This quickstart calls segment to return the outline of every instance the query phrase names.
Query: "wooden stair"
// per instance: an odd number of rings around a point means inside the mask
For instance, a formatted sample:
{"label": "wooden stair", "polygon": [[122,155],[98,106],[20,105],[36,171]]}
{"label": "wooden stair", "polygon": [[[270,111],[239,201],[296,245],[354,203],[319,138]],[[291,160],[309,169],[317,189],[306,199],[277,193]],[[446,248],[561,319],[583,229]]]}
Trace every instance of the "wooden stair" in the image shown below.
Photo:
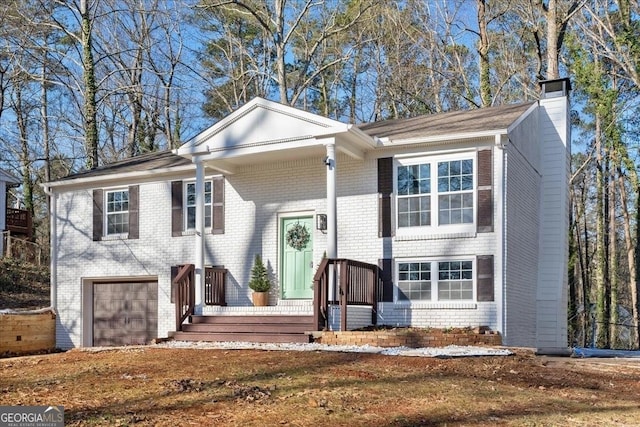
{"label": "wooden stair", "polygon": [[179,341],[238,342],[273,343],[310,343],[310,337],[306,332],[314,330],[313,316],[289,315],[247,315],[243,316],[227,315],[211,315],[207,316],[197,315],[189,316],[189,323],[182,324],[182,331],[173,333],[172,338]]}

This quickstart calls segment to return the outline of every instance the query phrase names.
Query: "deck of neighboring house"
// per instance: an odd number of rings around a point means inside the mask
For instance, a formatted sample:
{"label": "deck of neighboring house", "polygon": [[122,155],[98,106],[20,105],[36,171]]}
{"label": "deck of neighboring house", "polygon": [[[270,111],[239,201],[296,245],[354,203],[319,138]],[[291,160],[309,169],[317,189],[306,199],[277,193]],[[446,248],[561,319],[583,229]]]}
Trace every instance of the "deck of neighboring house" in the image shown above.
{"label": "deck of neighboring house", "polygon": [[30,211],[22,209],[6,208],[6,230],[1,232],[2,243],[0,257],[14,258],[40,265],[44,262],[47,254],[43,253],[42,248],[32,241],[33,237],[33,221]]}
{"label": "deck of neighboring house", "polygon": [[176,331],[171,335],[174,340],[194,341],[290,342],[297,343],[308,343],[311,339],[311,332],[327,330],[331,321],[329,311],[330,306],[339,308],[339,327],[341,331],[347,330],[347,306],[367,306],[371,308],[371,325],[375,325],[377,318],[377,303],[382,284],[380,279],[378,266],[348,259],[328,259],[324,258],[314,277],[314,293],[312,314],[268,314],[257,307],[254,315],[233,315],[233,308],[226,309],[225,290],[226,270],[222,268],[208,267],[205,272],[204,304],[210,306],[218,306],[220,314],[214,315],[194,315],[195,305],[194,264],[189,264],[180,266],[172,282],[172,295],[176,309]]}

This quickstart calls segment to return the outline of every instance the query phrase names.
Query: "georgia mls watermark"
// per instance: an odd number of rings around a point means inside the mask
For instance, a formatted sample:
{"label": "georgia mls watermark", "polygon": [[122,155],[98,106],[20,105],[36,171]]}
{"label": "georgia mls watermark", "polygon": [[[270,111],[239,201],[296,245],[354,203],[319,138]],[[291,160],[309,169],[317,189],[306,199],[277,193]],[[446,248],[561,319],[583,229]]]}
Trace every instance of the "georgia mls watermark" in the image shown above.
{"label": "georgia mls watermark", "polygon": [[64,406],[0,406],[0,427],[64,427]]}

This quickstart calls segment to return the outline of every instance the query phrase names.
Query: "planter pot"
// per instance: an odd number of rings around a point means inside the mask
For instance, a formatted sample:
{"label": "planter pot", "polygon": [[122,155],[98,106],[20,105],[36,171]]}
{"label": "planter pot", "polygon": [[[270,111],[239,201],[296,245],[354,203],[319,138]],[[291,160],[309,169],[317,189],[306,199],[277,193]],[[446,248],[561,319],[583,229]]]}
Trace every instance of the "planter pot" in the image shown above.
{"label": "planter pot", "polygon": [[253,292],[252,297],[254,306],[267,306],[268,304],[268,292]]}

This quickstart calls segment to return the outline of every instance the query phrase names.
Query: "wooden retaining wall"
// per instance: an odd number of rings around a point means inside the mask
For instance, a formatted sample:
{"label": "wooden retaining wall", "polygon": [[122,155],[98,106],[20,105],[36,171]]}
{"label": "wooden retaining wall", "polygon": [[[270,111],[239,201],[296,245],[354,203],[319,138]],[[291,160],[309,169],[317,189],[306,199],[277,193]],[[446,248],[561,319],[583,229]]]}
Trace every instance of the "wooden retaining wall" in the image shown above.
{"label": "wooden retaining wall", "polygon": [[314,336],[314,342],[332,345],[368,345],[380,347],[395,347],[402,346],[411,348],[434,347],[443,347],[451,345],[458,345],[462,346],[475,345],[500,346],[502,343],[501,334],[483,328],[442,330],[438,329],[398,328],[396,329],[388,329],[338,332],[321,332],[321,336]]}
{"label": "wooden retaining wall", "polygon": [[7,356],[24,354],[49,352],[55,350],[55,330],[56,314],[51,310],[44,310],[36,312],[22,312],[0,313],[0,356]]}

